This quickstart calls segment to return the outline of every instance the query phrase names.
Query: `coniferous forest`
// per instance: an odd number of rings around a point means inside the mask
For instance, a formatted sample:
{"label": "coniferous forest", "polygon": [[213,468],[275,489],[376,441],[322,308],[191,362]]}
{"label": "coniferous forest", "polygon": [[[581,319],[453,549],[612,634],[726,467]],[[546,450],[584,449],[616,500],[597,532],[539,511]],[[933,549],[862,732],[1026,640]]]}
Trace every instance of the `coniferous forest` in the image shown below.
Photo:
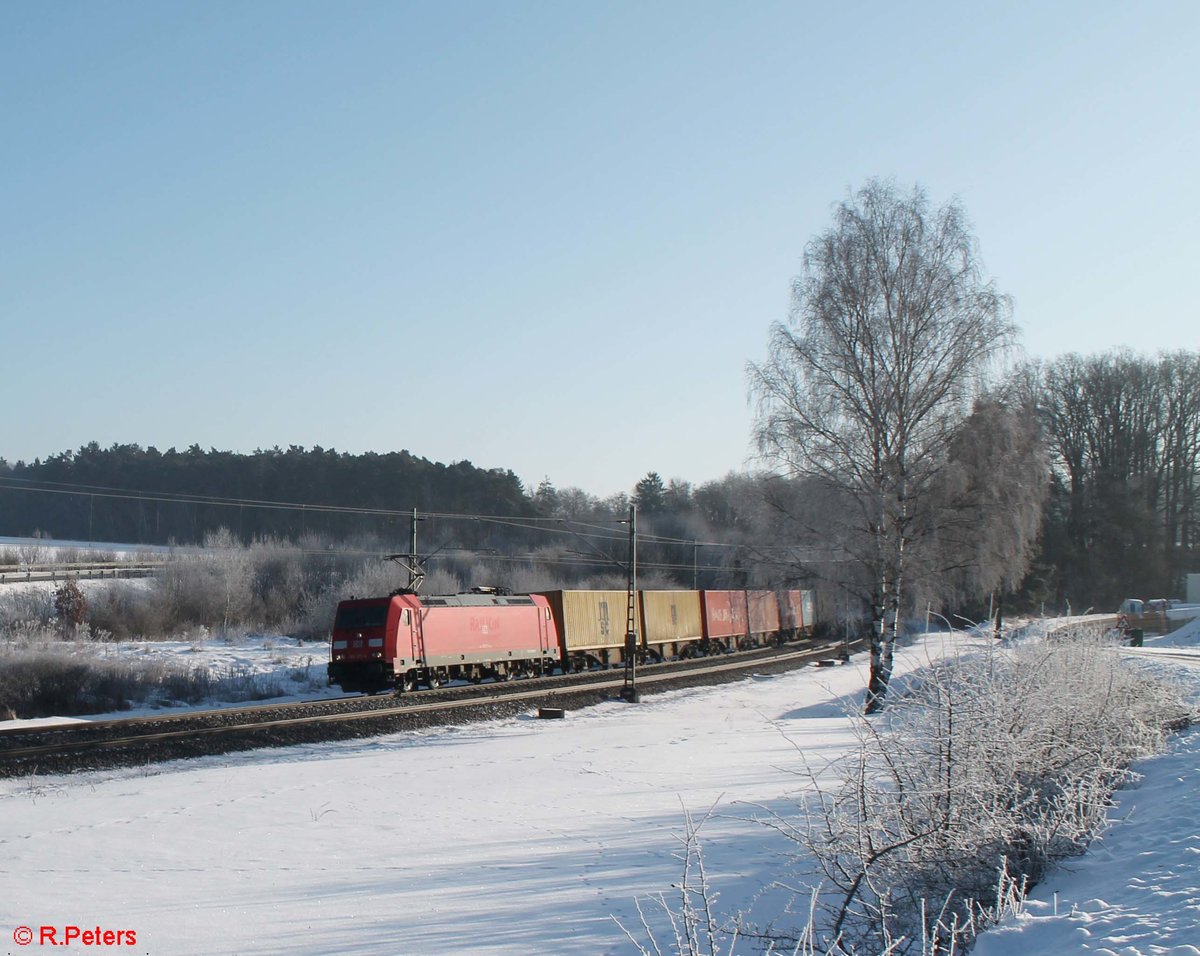
{"label": "coniferous forest", "polygon": [[467,461],[446,465],[404,452],[352,455],[318,447],[259,450],[246,454],[192,446],[182,452],[128,444],[103,448],[96,443],[31,463],[0,464],[0,535],[16,536],[40,535],[60,539],[150,544],[197,543],[219,528],[226,528],[243,541],[265,536],[292,538],[314,535],[343,540],[363,533],[388,536],[398,528],[403,541],[408,523],[393,516],[416,507],[419,511],[522,516],[532,513],[532,504],[512,471],[478,469]]}

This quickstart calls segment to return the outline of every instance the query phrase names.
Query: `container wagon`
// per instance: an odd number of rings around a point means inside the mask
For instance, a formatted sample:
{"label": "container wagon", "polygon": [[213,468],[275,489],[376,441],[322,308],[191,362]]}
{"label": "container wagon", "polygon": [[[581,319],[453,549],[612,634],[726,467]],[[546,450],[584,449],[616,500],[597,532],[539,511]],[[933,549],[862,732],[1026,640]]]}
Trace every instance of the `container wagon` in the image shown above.
{"label": "container wagon", "polygon": [[747,598],[748,644],[754,646],[776,643],[780,639],[781,625],[780,607],[776,593],[769,591],[746,591]]}
{"label": "container wagon", "polygon": [[702,613],[699,592],[675,590],[648,590],[640,592],[641,602],[640,637],[648,658],[661,660],[699,656],[708,652],[705,648]]}
{"label": "container wagon", "polygon": [[737,590],[702,590],[700,596],[702,610],[704,635],[709,641],[720,645],[725,651],[734,650],[748,642],[748,612],[746,592]]}
{"label": "container wagon", "polygon": [[[558,590],[538,593],[532,596],[547,602],[560,642],[561,658],[565,668],[578,671],[596,667],[614,666],[623,662],[628,606],[628,592],[613,590]],[[634,619],[640,615],[640,592]]]}
{"label": "container wagon", "polygon": [[794,640],[804,636],[810,636],[815,622],[814,592],[810,590],[787,590],[778,593],[781,616],[781,630],[786,639]]}

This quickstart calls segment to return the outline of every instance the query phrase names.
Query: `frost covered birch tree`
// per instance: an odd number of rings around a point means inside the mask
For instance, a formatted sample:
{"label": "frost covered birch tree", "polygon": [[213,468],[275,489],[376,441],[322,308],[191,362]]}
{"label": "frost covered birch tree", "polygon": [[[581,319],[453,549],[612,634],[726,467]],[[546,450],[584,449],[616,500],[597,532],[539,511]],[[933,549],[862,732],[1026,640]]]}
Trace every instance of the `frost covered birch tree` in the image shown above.
{"label": "frost covered birch tree", "polygon": [[767,362],[749,366],[751,392],[757,401],[756,438],[762,456],[791,475],[818,478],[853,503],[852,539],[843,544],[864,573],[873,622],[867,712],[877,709],[886,693],[905,580],[906,557],[923,505],[958,425],[963,420],[991,362],[1015,334],[1009,300],[984,278],[975,240],[961,204],[955,200],[933,211],[921,187],[903,195],[892,182],[873,180],[835,208],[833,225],[806,247],[801,275],[793,281],[791,319],[771,328]]}

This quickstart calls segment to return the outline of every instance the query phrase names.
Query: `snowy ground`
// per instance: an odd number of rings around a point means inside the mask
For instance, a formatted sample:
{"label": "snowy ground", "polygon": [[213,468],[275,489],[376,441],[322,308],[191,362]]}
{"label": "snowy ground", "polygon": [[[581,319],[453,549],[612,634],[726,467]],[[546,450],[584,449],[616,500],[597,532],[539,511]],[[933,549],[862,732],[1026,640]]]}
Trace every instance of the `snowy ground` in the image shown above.
{"label": "snowy ground", "polygon": [[[801,787],[799,750],[817,768],[849,741],[844,708],[859,706],[866,661],[848,665],[647,697],[637,706],[613,702],[573,713],[565,721],[537,721],[533,716],[366,740],[211,758],[128,771],[0,783],[0,952],[38,952],[41,927],[134,930],[138,944],[120,951],[157,954],[594,954],[634,952],[611,917],[636,927],[635,897],[666,890],[680,876],[678,853],[684,807],[696,814],[718,807],[702,832],[706,862],[723,911],[749,910],[766,919],[757,889],[775,878],[791,847],[780,835],[751,821],[766,808],[787,813]],[[1089,855],[1040,889],[1024,917],[986,937],[977,952],[990,956],[1085,952],[1134,954],[1199,952],[1200,846],[1200,734],[1180,738],[1172,754],[1144,764],[1141,785],[1122,795],[1117,823]],[[932,638],[901,652],[899,674],[972,640],[960,635]],[[18,927],[33,928],[33,946],[9,946]],[[1172,643],[1199,643],[1200,635],[1181,632]]]}
{"label": "snowy ground", "polygon": [[[125,641],[106,643],[50,644],[50,648],[67,649],[92,658],[130,659],[141,663],[162,663],[208,671],[214,686],[224,688],[225,700],[219,695],[195,705],[203,709],[241,706],[268,701],[273,703],[344,696],[340,688],[327,686],[328,645],[322,642],[304,641],[277,635],[253,635],[231,638],[197,635],[194,639],[185,641]],[[57,717],[0,721],[0,730],[13,727],[131,717],[185,708],[176,702],[161,701],[156,704],[83,717]]]}
{"label": "snowy ground", "polygon": [[1057,954],[1092,953],[1107,956],[1145,956],[1151,954],[1200,956],[1200,729],[1193,729],[1176,740],[1169,753],[1137,766],[1143,777],[1135,786],[1120,793],[1112,812],[1113,827],[1095,841],[1083,857],[1063,867],[1035,890],[1023,913],[983,936],[972,951],[973,956],[1035,956]]}
{"label": "snowy ground", "polygon": [[[147,640],[51,642],[47,648],[72,652],[90,657],[124,659],[147,664],[165,664],[207,670],[213,683],[235,691],[236,700],[209,699],[196,706],[207,708],[242,706],[259,698],[258,692],[275,702],[342,696],[340,689],[327,687],[328,644],[272,634],[254,634],[239,636],[215,636],[200,628],[187,640]],[[159,713],[172,702],[86,717],[60,717],[0,722],[0,728],[43,723],[117,718]],[[20,582],[3,585],[2,594],[35,591],[50,595],[56,585],[49,582]],[[112,585],[112,581],[85,580],[78,583],[89,599]],[[145,578],[120,582],[125,587],[149,587]],[[0,654],[7,648],[0,640]]]}

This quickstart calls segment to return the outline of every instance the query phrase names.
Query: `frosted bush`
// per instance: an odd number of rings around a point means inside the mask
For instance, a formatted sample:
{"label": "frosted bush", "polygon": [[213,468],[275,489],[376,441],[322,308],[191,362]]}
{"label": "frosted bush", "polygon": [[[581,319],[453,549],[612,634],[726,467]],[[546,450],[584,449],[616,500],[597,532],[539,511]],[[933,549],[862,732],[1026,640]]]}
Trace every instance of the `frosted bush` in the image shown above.
{"label": "frosted bush", "polygon": [[967,941],[986,919],[999,883],[1028,888],[1057,862],[1081,852],[1104,824],[1111,793],[1130,778],[1129,763],[1161,750],[1167,736],[1188,720],[1189,709],[1178,687],[1125,662],[1102,641],[1077,630],[1041,644],[1001,649],[932,665],[897,696],[881,719],[856,721],[859,745],[840,767],[841,785],[832,791],[816,791],[799,822],[786,825],[816,864],[822,922],[818,942],[847,953],[920,952],[925,939]]}

